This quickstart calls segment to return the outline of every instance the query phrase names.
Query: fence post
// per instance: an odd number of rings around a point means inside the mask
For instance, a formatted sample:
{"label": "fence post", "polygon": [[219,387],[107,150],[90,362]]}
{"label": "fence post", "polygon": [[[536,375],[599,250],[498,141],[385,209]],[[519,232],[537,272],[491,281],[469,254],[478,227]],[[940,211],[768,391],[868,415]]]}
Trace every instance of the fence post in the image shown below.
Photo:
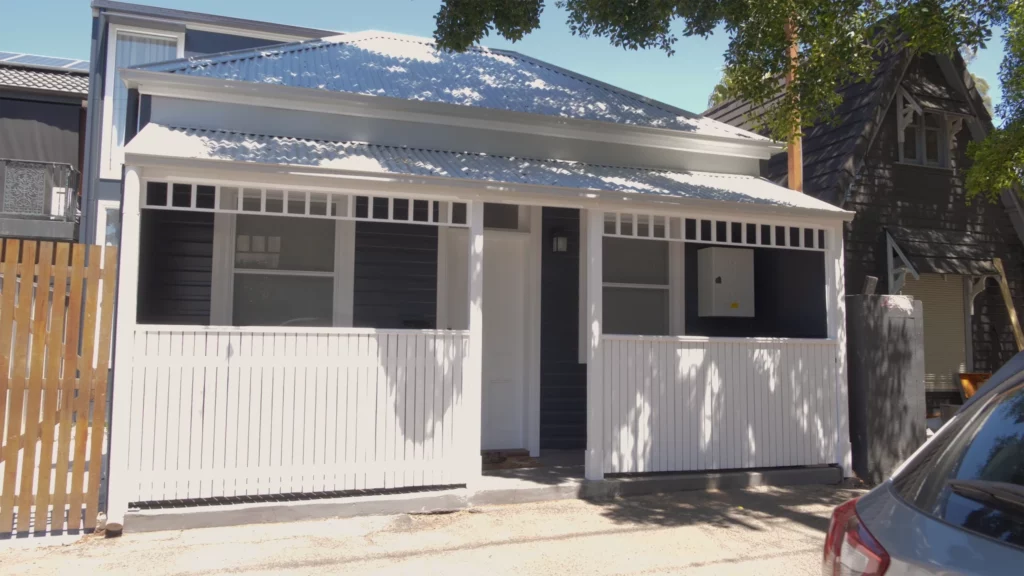
{"label": "fence post", "polygon": [[468,279],[469,311],[468,316],[469,338],[469,349],[463,372],[463,394],[464,418],[466,422],[465,437],[464,471],[467,487],[472,489],[482,475],[481,440],[482,407],[483,305],[484,243],[483,222],[484,202],[474,199],[468,206],[469,239],[468,248]]}
{"label": "fence post", "polygon": [[110,425],[108,458],[107,531],[114,533],[120,532],[128,506],[133,473],[129,470],[128,451],[133,365],[132,354],[136,321],[140,233],[140,204],[141,188],[139,170],[136,166],[126,166],[123,188],[122,217],[116,302],[113,393]]}
{"label": "fence post", "polygon": [[601,210],[590,208],[581,215],[587,219],[586,237],[581,239],[581,244],[585,242],[587,263],[586,270],[586,285],[587,321],[586,326],[588,353],[587,362],[587,391],[586,395],[587,439],[585,462],[585,479],[590,480],[602,480],[604,476],[604,447],[603,366],[601,346],[603,331],[603,249],[604,217]]}

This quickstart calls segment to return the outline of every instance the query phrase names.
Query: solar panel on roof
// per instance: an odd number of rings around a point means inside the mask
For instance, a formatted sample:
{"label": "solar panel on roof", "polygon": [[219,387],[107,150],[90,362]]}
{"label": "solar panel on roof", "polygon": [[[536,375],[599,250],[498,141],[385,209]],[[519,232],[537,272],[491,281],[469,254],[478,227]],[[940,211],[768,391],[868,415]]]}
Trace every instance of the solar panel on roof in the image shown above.
{"label": "solar panel on roof", "polygon": [[22,55],[17,57],[9,59],[9,62],[28,65],[33,65],[57,67],[61,67],[74,62],[75,60],[63,58],[31,55]]}
{"label": "solar panel on roof", "polygon": [[90,67],[88,61],[79,61],[72,65],[67,67],[70,69],[76,70],[89,71]]}
{"label": "solar panel on roof", "polygon": [[16,53],[6,52],[0,51],[0,61],[5,60],[9,58],[14,56],[18,56],[20,54]]}

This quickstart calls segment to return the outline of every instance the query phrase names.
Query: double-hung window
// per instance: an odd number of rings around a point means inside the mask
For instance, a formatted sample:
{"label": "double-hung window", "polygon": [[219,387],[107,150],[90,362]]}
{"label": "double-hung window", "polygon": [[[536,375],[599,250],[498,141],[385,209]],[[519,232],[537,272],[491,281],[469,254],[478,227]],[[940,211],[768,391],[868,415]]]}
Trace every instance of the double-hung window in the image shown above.
{"label": "double-hung window", "polygon": [[120,70],[129,67],[181,58],[184,54],[184,33],[165,32],[154,30],[144,30],[111,25],[108,40],[104,94],[104,119],[100,177],[107,179],[120,179],[123,160],[123,148],[127,121],[128,91],[121,78]]}

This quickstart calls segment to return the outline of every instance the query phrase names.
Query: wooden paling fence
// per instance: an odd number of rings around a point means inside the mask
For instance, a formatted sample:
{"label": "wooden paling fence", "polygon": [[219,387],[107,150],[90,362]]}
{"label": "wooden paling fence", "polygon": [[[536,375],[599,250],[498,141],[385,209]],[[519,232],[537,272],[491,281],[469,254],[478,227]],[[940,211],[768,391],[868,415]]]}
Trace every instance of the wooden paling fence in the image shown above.
{"label": "wooden paling fence", "polygon": [[105,458],[107,397],[117,260],[116,248],[8,239],[3,241],[0,294],[0,478],[0,535],[95,530]]}

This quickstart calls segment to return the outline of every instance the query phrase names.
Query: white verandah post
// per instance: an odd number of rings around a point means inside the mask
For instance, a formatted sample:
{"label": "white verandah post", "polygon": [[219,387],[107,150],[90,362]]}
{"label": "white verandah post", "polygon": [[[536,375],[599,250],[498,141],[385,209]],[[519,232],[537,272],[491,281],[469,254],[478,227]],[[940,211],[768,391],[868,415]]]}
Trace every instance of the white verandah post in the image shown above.
{"label": "white verandah post", "polygon": [[107,530],[118,531],[122,528],[130,496],[131,476],[128,459],[128,448],[130,424],[130,401],[132,385],[134,334],[137,321],[136,314],[138,291],[138,274],[140,245],[140,207],[141,187],[139,169],[134,166],[126,166],[123,187],[122,216],[116,301],[114,364],[111,416],[109,430],[107,510]]}
{"label": "white verandah post", "polygon": [[830,229],[828,251],[832,272],[830,280],[830,298],[834,299],[832,310],[829,334],[836,342],[836,384],[837,388],[836,403],[837,426],[836,461],[841,467],[845,478],[853,477],[852,460],[852,447],[849,426],[849,408],[848,395],[845,284],[843,223]]}
{"label": "white verandah post", "polygon": [[465,429],[464,475],[467,487],[471,490],[482,474],[481,442],[482,426],[482,398],[483,312],[484,202],[477,200],[472,200],[468,207],[469,228],[468,271],[469,323],[469,351],[464,365],[463,378],[463,393]]}
{"label": "white verandah post", "polygon": [[585,229],[586,237],[581,239],[581,243],[586,243],[586,304],[587,381],[586,408],[587,442],[585,458],[585,479],[590,480],[602,480],[604,476],[604,454],[603,383],[601,346],[603,309],[603,212],[595,209],[585,210],[586,225]]}

